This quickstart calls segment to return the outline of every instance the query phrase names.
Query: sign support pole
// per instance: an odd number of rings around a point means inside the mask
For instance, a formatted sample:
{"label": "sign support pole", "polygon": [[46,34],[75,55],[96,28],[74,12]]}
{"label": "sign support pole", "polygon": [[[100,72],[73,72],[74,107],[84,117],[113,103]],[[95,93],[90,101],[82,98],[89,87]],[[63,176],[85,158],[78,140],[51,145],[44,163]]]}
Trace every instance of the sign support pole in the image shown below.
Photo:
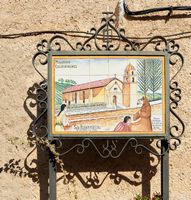
{"label": "sign support pole", "polygon": [[[169,200],[169,151],[167,150],[168,148],[168,142],[169,141],[165,140],[160,141],[162,142],[161,152],[162,154],[164,153],[164,154],[161,158],[161,194],[163,198],[163,200]],[[163,152],[167,152],[165,153]]]}
{"label": "sign support pole", "polygon": [[56,164],[54,155],[49,151],[49,200],[56,200]]}

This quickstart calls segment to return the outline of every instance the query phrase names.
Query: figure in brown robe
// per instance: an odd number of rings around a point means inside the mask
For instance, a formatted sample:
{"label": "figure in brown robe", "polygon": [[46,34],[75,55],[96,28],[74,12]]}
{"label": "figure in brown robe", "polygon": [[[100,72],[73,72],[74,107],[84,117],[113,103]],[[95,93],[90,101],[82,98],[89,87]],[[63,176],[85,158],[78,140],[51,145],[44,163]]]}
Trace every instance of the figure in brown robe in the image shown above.
{"label": "figure in brown robe", "polygon": [[135,131],[136,133],[136,131],[141,132],[141,131],[146,132],[152,132],[151,114],[151,106],[147,98],[145,97],[143,97],[143,104],[141,108],[138,112],[133,115],[133,120],[134,120],[131,124],[131,131]]}

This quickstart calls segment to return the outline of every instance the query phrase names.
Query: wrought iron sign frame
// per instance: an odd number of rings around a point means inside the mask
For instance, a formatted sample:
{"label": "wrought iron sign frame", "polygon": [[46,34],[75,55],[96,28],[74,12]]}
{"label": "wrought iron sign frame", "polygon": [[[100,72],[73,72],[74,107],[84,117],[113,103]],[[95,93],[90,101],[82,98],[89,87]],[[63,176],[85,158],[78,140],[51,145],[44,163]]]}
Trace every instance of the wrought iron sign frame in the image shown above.
{"label": "wrought iron sign frame", "polygon": [[[59,156],[60,156],[70,153],[71,151],[75,151],[79,154],[83,154],[88,147],[92,145],[99,155],[103,158],[118,158],[123,152],[126,147],[129,146],[134,149],[135,153],[140,154],[145,150],[154,155],[161,157],[161,193],[164,200],[169,199],[169,150],[176,150],[181,143],[180,138],[184,132],[185,127],[184,123],[175,111],[178,107],[178,105],[181,100],[181,90],[175,78],[182,68],[184,63],[183,57],[179,51],[179,45],[174,42],[176,41],[167,41],[163,36],[156,36],[152,38],[145,43],[137,43],[128,39],[125,35],[125,30],[115,28],[114,24],[113,13],[109,12],[103,12],[107,16],[102,19],[102,23],[99,29],[92,28],[90,32],[92,34],[83,42],[77,42],[75,48],[65,36],[60,34],[54,36],[48,40],[44,39],[39,43],[37,45],[37,52],[33,57],[32,63],[34,68],[43,80],[40,84],[40,86],[37,90],[37,103],[40,111],[38,116],[33,125],[33,133],[39,143],[43,148],[46,146],[54,145],[55,149],[60,152]],[[47,104],[48,96],[48,89],[47,91],[48,81],[41,71],[39,66],[48,66],[48,56],[53,51],[59,52],[65,50],[64,45],[71,48],[71,53],[80,51],[83,52],[91,52],[95,50],[102,52],[109,52],[107,51],[118,52],[121,48],[122,50],[130,53],[135,51],[144,54],[147,48],[153,46],[156,53],[159,52],[168,55],[169,65],[174,74],[171,78],[169,84],[170,92],[169,97],[170,101],[169,106],[170,115],[176,119],[177,123],[169,127],[169,134],[167,134],[163,137],[147,138],[148,139],[156,139],[156,152],[143,144],[140,137],[114,138],[106,138],[102,137],[98,138],[86,137],[80,138],[76,138],[77,143],[68,149],[64,150],[62,143],[63,138],[57,137],[48,137],[47,120],[48,102]],[[54,153],[50,147],[49,169],[50,200],[56,200],[56,163]],[[123,146],[119,150],[118,145],[123,140]],[[101,140],[102,144],[101,148],[96,143]]]}
{"label": "wrought iron sign frame", "polygon": [[[49,101],[48,102],[48,125],[49,139],[58,138],[79,138],[77,137],[85,138],[89,137],[90,138],[134,138],[132,137],[141,138],[165,138],[169,134],[167,130],[169,130],[169,89],[168,84],[169,80],[168,55],[166,52],[159,52],[161,51],[154,52],[150,51],[145,52],[141,51],[140,52],[134,51],[129,51],[131,52],[125,51],[85,51],[50,51],[48,59],[48,96]],[[96,132],[86,134],[82,131],[77,134],[73,132],[73,134],[69,131],[62,134],[58,132],[54,134],[53,127],[54,126],[52,123],[54,114],[53,113],[54,96],[55,91],[54,84],[52,83],[55,76],[55,69],[54,71],[55,65],[53,68],[54,62],[54,58],[59,59],[66,57],[72,59],[78,57],[82,58],[82,57],[92,56],[90,57],[95,58],[99,58],[99,56],[106,57],[113,57],[117,58],[126,57],[132,58],[134,57],[147,58],[151,57],[159,58],[163,59],[162,65],[164,69],[163,70],[163,82],[164,80],[163,87],[164,85],[163,102],[164,107],[163,109],[164,115],[164,119],[163,123],[165,124],[163,129],[160,134],[156,132],[151,133],[143,132],[145,133],[139,132],[123,133],[119,132],[115,133],[116,132],[105,133],[107,132],[97,134]],[[54,78],[53,76],[54,73]]]}

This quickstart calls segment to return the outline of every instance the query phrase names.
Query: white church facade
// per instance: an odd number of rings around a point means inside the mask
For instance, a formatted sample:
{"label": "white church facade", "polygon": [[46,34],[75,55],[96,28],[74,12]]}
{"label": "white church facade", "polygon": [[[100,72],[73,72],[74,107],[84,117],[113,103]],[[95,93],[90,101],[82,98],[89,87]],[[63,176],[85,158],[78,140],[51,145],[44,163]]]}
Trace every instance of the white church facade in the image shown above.
{"label": "white church facade", "polygon": [[136,107],[138,98],[137,97],[137,76],[135,68],[133,65],[129,64],[124,70],[123,81],[115,77],[98,80],[81,84],[79,84],[66,88],[63,93],[62,96],[63,103],[68,104],[66,105],[81,104],[85,104],[104,103],[109,108],[114,106],[115,107],[123,108],[128,107]]}

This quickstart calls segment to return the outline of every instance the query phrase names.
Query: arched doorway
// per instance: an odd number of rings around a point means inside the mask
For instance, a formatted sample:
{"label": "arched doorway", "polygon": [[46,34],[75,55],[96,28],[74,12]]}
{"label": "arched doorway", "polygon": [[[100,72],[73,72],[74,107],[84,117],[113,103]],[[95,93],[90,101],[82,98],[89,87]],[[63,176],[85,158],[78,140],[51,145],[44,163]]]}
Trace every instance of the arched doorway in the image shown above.
{"label": "arched doorway", "polygon": [[115,94],[113,97],[113,103],[116,107],[117,105],[117,96]]}

